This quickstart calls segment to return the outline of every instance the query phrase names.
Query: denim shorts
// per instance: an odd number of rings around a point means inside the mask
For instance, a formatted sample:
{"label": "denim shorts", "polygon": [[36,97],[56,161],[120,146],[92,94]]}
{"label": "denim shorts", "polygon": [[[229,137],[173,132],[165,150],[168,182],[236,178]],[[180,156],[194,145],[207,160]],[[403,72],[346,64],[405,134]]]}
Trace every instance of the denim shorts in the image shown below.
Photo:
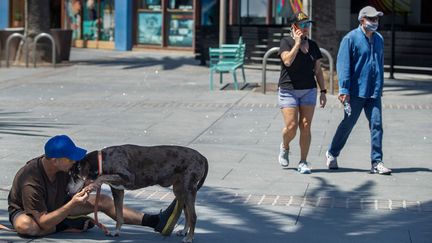
{"label": "denim shorts", "polygon": [[316,105],[317,93],[317,88],[298,90],[291,90],[287,89],[279,88],[278,93],[279,102],[279,106],[281,109],[284,108],[299,107],[297,106],[308,105],[314,106]]}

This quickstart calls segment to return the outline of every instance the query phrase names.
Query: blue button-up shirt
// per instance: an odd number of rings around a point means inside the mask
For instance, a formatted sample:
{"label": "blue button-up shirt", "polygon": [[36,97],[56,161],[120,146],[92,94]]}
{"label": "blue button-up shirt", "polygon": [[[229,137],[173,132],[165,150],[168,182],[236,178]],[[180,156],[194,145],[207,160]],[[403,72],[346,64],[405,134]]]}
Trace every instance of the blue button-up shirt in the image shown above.
{"label": "blue button-up shirt", "polygon": [[342,39],[339,49],[337,59],[337,70],[339,82],[339,93],[364,98],[379,98],[382,94],[384,76],[383,57],[383,38],[380,34],[376,32],[369,39],[365,34],[360,25],[358,28],[351,31]]}

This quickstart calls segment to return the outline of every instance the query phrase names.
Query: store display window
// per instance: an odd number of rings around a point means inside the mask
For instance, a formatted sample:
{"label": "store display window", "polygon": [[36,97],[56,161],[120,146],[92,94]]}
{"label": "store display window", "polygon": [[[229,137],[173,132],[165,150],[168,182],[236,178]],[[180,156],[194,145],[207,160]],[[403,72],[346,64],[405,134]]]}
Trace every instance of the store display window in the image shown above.
{"label": "store display window", "polygon": [[151,10],[160,11],[161,9],[161,0],[140,0],[138,6],[139,9]]}
{"label": "store display window", "polygon": [[162,31],[161,33],[162,25],[162,17],[161,13],[140,12],[138,16],[138,43],[143,44],[157,45],[161,45],[162,41]]}
{"label": "store display window", "polygon": [[137,30],[136,41],[138,45],[151,45],[163,47],[167,46],[191,48],[193,46],[194,24],[194,0],[136,0],[137,12]]}
{"label": "store display window", "polygon": [[139,0],[139,6],[137,20],[138,24],[137,33],[137,41],[139,44],[150,45],[162,45],[162,21],[161,0]]}
{"label": "store display window", "polygon": [[188,10],[193,10],[193,1],[191,0],[168,0],[168,9]]}
{"label": "store display window", "polygon": [[24,27],[24,0],[13,0],[15,1],[11,1],[11,12],[10,17],[11,19],[10,24],[11,22],[10,26],[14,28],[23,27]]}
{"label": "store display window", "polygon": [[192,46],[194,22],[193,19],[193,15],[188,13],[171,13],[169,16],[169,28],[168,41],[168,45],[173,46],[177,46],[188,47]]}
{"label": "store display window", "polygon": [[66,14],[65,23],[66,28],[73,29],[73,40],[103,41],[107,41],[114,42],[114,32],[115,24],[114,15],[115,13],[114,0],[87,0],[83,1],[77,0],[65,0],[65,10]]}

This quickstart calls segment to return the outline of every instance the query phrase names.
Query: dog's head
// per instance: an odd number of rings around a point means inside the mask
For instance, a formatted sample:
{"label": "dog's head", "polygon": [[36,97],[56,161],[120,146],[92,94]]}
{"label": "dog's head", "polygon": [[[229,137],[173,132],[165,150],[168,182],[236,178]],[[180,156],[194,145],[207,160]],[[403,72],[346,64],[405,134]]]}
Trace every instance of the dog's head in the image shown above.
{"label": "dog's head", "polygon": [[83,189],[86,184],[91,181],[95,180],[98,176],[98,170],[97,151],[93,151],[85,156],[82,160],[76,162],[70,170],[69,172],[70,178],[68,185],[68,194],[72,196]]}

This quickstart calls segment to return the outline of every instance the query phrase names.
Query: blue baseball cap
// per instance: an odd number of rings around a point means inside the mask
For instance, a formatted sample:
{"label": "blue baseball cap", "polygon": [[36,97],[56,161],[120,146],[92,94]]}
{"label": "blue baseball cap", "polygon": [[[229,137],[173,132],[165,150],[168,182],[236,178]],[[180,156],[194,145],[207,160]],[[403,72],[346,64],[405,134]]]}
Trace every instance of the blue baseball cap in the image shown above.
{"label": "blue baseball cap", "polygon": [[75,161],[81,160],[85,156],[87,151],[84,149],[77,147],[69,137],[65,135],[58,135],[49,139],[46,143],[44,148],[45,150],[45,156],[49,158],[62,158],[64,157],[69,159]]}

